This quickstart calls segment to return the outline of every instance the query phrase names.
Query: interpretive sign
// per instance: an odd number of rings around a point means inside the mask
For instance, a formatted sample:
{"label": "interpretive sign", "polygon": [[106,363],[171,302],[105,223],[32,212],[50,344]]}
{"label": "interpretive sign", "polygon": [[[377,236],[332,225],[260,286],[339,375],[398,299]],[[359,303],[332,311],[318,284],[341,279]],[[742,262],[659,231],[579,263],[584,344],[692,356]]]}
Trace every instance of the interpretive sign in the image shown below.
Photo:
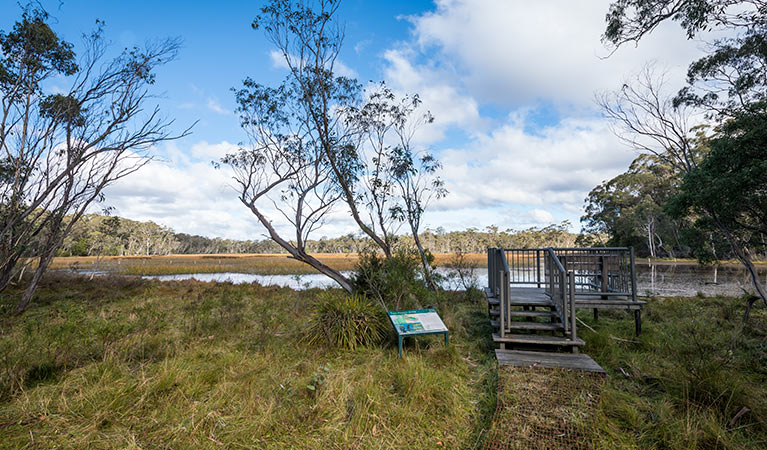
{"label": "interpretive sign", "polygon": [[445,344],[449,345],[449,333],[447,328],[437,313],[434,309],[423,309],[421,310],[389,311],[388,315],[397,334],[398,340],[398,353],[401,358],[402,354],[402,342],[404,337],[421,335],[436,334],[445,334]]}

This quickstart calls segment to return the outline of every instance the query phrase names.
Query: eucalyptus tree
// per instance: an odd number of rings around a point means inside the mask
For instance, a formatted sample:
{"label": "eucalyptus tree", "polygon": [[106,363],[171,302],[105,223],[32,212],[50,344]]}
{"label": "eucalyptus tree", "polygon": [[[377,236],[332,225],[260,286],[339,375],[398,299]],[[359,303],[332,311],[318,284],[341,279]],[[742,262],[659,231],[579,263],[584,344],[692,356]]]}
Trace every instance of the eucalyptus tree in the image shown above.
{"label": "eucalyptus tree", "polygon": [[[754,175],[747,167],[761,167],[767,159],[766,153],[753,149],[753,136],[762,136],[753,127],[763,126],[767,107],[767,0],[618,0],[612,2],[606,17],[607,25],[603,40],[616,48],[630,42],[636,43],[662,23],[669,20],[679,22],[690,39],[712,29],[726,30],[730,33],[725,37],[709,42],[708,54],[690,64],[687,74],[687,85],[681,88],[673,99],[659,95],[657,90],[645,87],[636,92],[626,86],[613,100],[603,102],[604,112],[622,126],[621,135],[627,135],[632,142],[651,142],[650,146],[639,144],[634,147],[668,158],[680,171],[683,180],[680,201],[686,208],[676,208],[678,213],[693,210],[706,217],[699,224],[706,223],[721,234],[729,244],[733,253],[748,271],[757,296],[767,305],[767,291],[760,282],[749,251],[749,245],[755,219],[761,217],[757,205],[729,205],[724,199],[734,193],[731,187],[739,184],[724,174],[720,182],[710,174],[718,173],[708,158],[724,163],[745,162],[745,166],[732,169],[740,176]],[[685,108],[705,114],[715,127],[710,135],[696,134],[691,126],[668,126],[668,119]],[[745,201],[762,201],[763,184],[745,184],[737,197]],[[720,148],[715,155],[705,155],[707,149]],[[712,183],[704,186],[699,181],[707,179]],[[696,194],[695,189],[706,187]]]}
{"label": "eucalyptus tree", "polygon": [[[344,275],[311,256],[305,249],[311,233],[321,227],[334,206],[348,194],[339,187],[338,178],[349,177],[354,168],[348,155],[354,154],[354,137],[339,113],[359,101],[360,87],[356,80],[334,74],[334,69],[344,33],[332,20],[339,3],[331,1],[322,1],[317,5],[293,4],[289,1],[275,0],[260,9],[262,14],[251,23],[254,29],[263,29],[267,37],[280,51],[290,73],[277,88],[268,87],[248,78],[241,89],[235,91],[241,123],[249,138],[248,144],[221,161],[233,169],[240,201],[254,214],[271,238],[294,258],[311,266],[334,280],[347,291],[352,291],[352,284]],[[280,217],[289,223],[290,230],[282,230],[271,221],[275,217]]]}
{"label": "eucalyptus tree", "polygon": [[[267,38],[276,48],[288,70],[287,76],[278,87],[269,87],[247,78],[242,88],[235,91],[242,125],[249,137],[249,143],[221,161],[233,169],[239,197],[266,229],[270,237],[294,258],[310,265],[351,292],[352,286],[347,278],[310,255],[306,249],[310,235],[322,226],[335,206],[345,205],[358,228],[387,256],[391,257],[396,233],[406,216],[398,213],[405,201],[397,177],[406,179],[416,165],[404,170],[400,131],[420,121],[413,116],[420,100],[415,97],[399,98],[383,84],[365,92],[356,80],[336,74],[338,58],[344,35],[343,29],[334,18],[340,3],[336,0],[321,0],[306,2],[274,0],[263,7],[252,25],[254,29],[263,29]],[[273,223],[276,216],[288,223],[284,229]],[[426,207],[422,199],[416,199],[421,206]]]}
{"label": "eucalyptus tree", "polygon": [[581,220],[584,225],[583,231],[594,235],[607,234],[611,237],[608,245],[623,246],[635,246],[646,249],[650,257],[657,257],[663,250],[669,257],[674,257],[681,249],[679,229],[682,225],[682,220],[673,220],[664,209],[670,199],[678,188],[680,178],[670,165],[654,155],[642,154],[634,160],[626,172],[600,184],[590,191],[586,199],[585,213]]}
{"label": "eucalyptus tree", "polygon": [[349,122],[358,126],[359,134],[366,143],[358,146],[357,156],[359,180],[352,187],[360,186],[358,197],[370,216],[371,222],[378,224],[383,236],[387,256],[391,255],[392,242],[390,237],[401,224],[406,224],[419,253],[426,281],[433,289],[437,288],[432,279],[429,259],[419,236],[423,215],[432,201],[443,197],[448,193],[438,173],[442,165],[433,155],[415,147],[414,140],[420,127],[433,123],[432,113],[420,109],[422,103],[418,95],[400,97],[382,82],[376,87],[371,90],[363,106],[347,115]]}
{"label": "eucalyptus tree", "polygon": [[[48,15],[43,10],[27,7],[10,32],[0,33],[0,153],[0,241],[0,289],[6,288],[21,261],[30,256],[37,257],[37,267],[16,308],[17,314],[27,308],[42,276],[64,239],[88,208],[104,200],[103,191],[108,185],[138,170],[150,160],[148,149],[157,143],[187,135],[188,129],[177,135],[170,133],[171,121],[162,117],[158,108],[146,109],[156,68],[172,60],[177,54],[179,41],[165,40],[139,48],[128,49],[112,59],[107,58],[101,22],[91,34],[84,37],[82,55],[78,58],[72,44],[61,40],[48,24]],[[62,77],[65,86],[62,93],[47,93],[45,83],[55,77]]]}
{"label": "eucalyptus tree", "polygon": [[618,0],[612,2],[606,17],[607,27],[602,39],[615,49],[627,43],[637,43],[665,21],[675,21],[684,29],[689,40],[711,30],[724,30],[728,32],[726,36],[708,42],[708,54],[690,64],[687,75],[687,85],[680,90],[674,100],[676,105],[685,104],[701,107],[718,116],[731,116],[737,112],[762,110],[767,96],[767,0]]}

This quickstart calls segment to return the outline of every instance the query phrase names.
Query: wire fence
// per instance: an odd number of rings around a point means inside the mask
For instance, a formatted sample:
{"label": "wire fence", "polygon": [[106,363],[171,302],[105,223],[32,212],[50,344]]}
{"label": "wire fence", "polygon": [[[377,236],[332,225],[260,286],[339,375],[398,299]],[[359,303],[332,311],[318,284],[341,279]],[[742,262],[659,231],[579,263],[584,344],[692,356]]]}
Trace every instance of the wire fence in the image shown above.
{"label": "wire fence", "polygon": [[526,449],[590,449],[594,447],[593,443],[595,418],[605,377],[600,374],[559,369],[502,367],[499,372],[497,408],[483,448],[489,450]]}

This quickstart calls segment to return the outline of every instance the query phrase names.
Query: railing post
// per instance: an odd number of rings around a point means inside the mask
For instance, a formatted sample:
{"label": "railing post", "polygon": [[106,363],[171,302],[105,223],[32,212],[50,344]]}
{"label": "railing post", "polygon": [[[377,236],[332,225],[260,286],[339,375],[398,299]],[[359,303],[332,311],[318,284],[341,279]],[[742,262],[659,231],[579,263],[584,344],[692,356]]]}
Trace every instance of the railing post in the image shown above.
{"label": "railing post", "polygon": [[[506,311],[506,303],[508,299],[508,289],[501,287],[499,298],[499,303],[500,309],[499,320],[500,328],[499,333],[501,338],[505,337]],[[501,281],[503,287],[504,281],[508,281],[508,274],[503,270],[498,271],[498,275]]]}
{"label": "railing post", "polygon": [[541,289],[541,270],[540,251],[538,248],[536,251],[536,272],[537,288]]}
{"label": "railing post", "polygon": [[[577,341],[576,311],[575,302],[575,276],[573,271],[568,271],[569,285],[569,303],[570,325],[570,336],[572,341]],[[575,353],[579,352],[577,346],[573,346],[573,352]]]}
{"label": "railing post", "polygon": [[636,284],[635,261],[635,257],[634,248],[633,246],[629,248],[630,252],[630,273],[631,281],[630,279],[631,287],[631,297],[633,302],[637,301],[636,288]]}
{"label": "railing post", "polygon": [[497,275],[496,256],[494,248],[488,248],[488,287],[493,294],[493,295],[497,297],[498,293],[496,289],[497,285],[496,279]]}
{"label": "railing post", "polygon": [[[609,291],[609,276],[607,263],[607,259],[604,254],[600,256],[601,276],[602,280],[601,281],[601,290],[604,294]],[[605,295],[602,295],[601,298],[605,299],[609,298]]]}

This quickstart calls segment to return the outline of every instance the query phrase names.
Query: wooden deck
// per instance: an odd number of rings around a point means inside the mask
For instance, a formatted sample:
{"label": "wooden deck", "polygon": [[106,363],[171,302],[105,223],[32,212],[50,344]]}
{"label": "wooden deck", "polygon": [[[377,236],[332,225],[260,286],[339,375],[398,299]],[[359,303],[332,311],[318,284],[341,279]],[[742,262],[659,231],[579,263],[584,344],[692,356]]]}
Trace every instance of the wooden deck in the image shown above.
{"label": "wooden deck", "polygon": [[580,309],[593,309],[595,321],[599,319],[597,309],[621,309],[633,312],[637,336],[641,333],[641,310],[645,303],[637,299],[634,249],[628,247],[598,247],[588,248],[488,249],[488,285],[485,291],[488,302],[488,315],[493,331],[492,340],[500,347],[495,353],[500,365],[561,368],[603,373],[603,369],[587,355],[579,353],[585,343],[577,334],[578,323],[576,312]]}
{"label": "wooden deck", "polygon": [[557,368],[602,373],[606,373],[605,370],[586,354],[562,353],[543,352],[512,350],[505,350],[497,349],[495,353],[500,366]]}

